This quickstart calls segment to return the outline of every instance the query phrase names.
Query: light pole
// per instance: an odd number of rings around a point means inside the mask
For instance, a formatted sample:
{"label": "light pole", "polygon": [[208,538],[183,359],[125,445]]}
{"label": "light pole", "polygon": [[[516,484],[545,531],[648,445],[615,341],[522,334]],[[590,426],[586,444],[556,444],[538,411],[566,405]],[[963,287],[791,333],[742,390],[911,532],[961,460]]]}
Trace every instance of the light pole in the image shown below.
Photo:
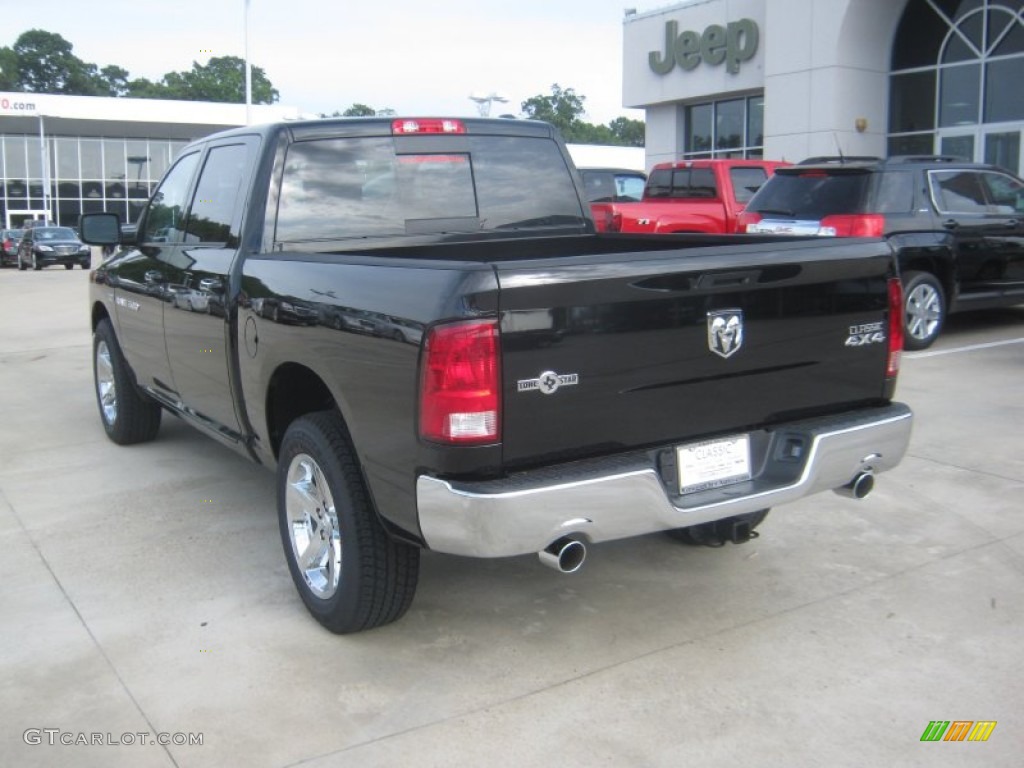
{"label": "light pole", "polygon": [[495,92],[485,95],[475,92],[468,97],[477,104],[478,111],[481,117],[489,117],[493,102],[502,103],[508,103],[508,98]]}
{"label": "light pole", "polygon": [[44,115],[40,113],[37,116],[39,120],[39,146],[42,178],[43,206],[45,213],[45,217],[44,224],[51,222],[50,211],[49,194],[50,180],[48,159],[46,149],[46,145],[44,119]]}
{"label": "light pole", "polygon": [[245,65],[245,94],[246,116],[246,125],[251,124],[252,83],[251,78],[251,68],[249,54],[249,10],[250,4],[249,0],[244,0],[244,43]]}

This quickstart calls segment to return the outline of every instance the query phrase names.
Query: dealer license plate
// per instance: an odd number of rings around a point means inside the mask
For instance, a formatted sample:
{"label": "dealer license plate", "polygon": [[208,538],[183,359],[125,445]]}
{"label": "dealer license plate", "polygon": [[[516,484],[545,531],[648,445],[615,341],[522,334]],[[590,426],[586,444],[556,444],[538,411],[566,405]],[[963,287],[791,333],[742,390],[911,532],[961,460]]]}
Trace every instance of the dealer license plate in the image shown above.
{"label": "dealer license plate", "polygon": [[835,235],[834,228],[822,228],[819,221],[807,220],[776,220],[764,219],[759,222],[747,225],[747,233],[781,234],[805,236],[818,236]]}
{"label": "dealer license plate", "polygon": [[750,442],[748,434],[728,438],[686,445],[677,447],[677,459],[680,493],[686,494],[718,487],[750,479]]}

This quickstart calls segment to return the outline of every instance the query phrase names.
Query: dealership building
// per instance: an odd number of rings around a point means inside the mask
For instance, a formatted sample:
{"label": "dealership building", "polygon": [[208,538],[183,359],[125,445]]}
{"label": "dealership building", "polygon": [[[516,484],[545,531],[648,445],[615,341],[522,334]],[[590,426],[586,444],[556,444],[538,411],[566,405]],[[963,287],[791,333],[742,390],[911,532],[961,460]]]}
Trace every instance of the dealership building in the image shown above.
{"label": "dealership building", "polygon": [[1021,134],[1024,117],[1024,0],[694,0],[647,12],[628,11],[624,21],[623,104],[646,112],[646,160],[648,167],[657,162],[699,157],[759,157],[799,161],[811,156],[933,154],[955,155],[1021,172]]}
{"label": "dealership building", "polygon": [[[0,171],[3,181],[0,202],[0,224],[5,227],[17,226],[26,219],[46,219],[74,227],[83,212],[115,211],[126,221],[134,221],[144,206],[154,186],[179,150],[191,140],[219,130],[247,124],[246,105],[238,104],[70,96],[0,92]],[[279,105],[253,105],[248,108],[251,123],[298,118],[298,109]]]}

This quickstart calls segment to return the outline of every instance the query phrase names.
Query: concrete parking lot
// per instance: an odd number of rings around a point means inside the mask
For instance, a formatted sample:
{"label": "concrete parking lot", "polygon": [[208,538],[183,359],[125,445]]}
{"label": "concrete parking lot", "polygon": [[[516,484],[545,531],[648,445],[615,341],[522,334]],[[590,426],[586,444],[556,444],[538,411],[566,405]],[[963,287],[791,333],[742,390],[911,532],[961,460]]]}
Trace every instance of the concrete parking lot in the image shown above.
{"label": "concrete parking lot", "polygon": [[[756,541],[718,549],[685,547],[660,534],[593,547],[581,573],[567,577],[542,567],[534,556],[487,562],[426,553],[417,598],[402,622],[348,638],[328,634],[306,614],[288,576],[278,536],[272,476],[170,417],[153,444],[119,449],[102,433],[92,389],[86,272],[51,269],[38,273],[5,269],[0,274],[0,760],[3,766],[644,766],[1019,766],[1024,752],[1024,590],[1024,308],[956,318],[934,349],[905,358],[899,394],[918,414],[909,457],[861,503],[826,494],[772,512]],[[934,721],[996,721],[988,742],[924,742],[921,734]]]}

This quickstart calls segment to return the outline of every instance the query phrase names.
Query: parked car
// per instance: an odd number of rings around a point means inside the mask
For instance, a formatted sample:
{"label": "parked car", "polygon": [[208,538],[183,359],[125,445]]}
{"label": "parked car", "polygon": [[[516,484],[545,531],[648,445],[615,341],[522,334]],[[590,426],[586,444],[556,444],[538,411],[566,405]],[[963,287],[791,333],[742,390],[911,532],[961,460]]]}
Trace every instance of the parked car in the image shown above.
{"label": "parked car", "polygon": [[0,266],[14,265],[17,261],[18,248],[24,233],[22,229],[5,229],[0,232]]}
{"label": "parked car", "polygon": [[698,233],[703,234],[725,234],[735,232],[739,215],[753,195],[782,162],[756,159],[705,159],[656,164],[653,168],[645,186],[641,200],[592,204],[596,226],[601,231],[655,234]]}
{"label": "parked car", "polygon": [[639,201],[642,197],[647,177],[645,173],[640,171],[614,168],[580,168],[579,170],[584,186],[584,195],[589,202],[632,202]]}
{"label": "parked car", "polygon": [[926,349],[936,340],[948,314],[968,310],[1024,304],[1024,181],[1004,169],[945,156],[900,156],[889,158],[812,158],[796,166],[779,169],[749,203],[740,218],[740,232],[822,236],[886,237],[895,248],[904,284],[905,346],[910,350]]}
{"label": "parked car", "polygon": [[39,270],[46,266],[62,263],[66,269],[72,269],[76,263],[84,270],[91,267],[91,249],[76,236],[73,230],[67,227],[37,227],[26,229],[17,253],[18,269],[25,270],[30,264],[34,270]]}

